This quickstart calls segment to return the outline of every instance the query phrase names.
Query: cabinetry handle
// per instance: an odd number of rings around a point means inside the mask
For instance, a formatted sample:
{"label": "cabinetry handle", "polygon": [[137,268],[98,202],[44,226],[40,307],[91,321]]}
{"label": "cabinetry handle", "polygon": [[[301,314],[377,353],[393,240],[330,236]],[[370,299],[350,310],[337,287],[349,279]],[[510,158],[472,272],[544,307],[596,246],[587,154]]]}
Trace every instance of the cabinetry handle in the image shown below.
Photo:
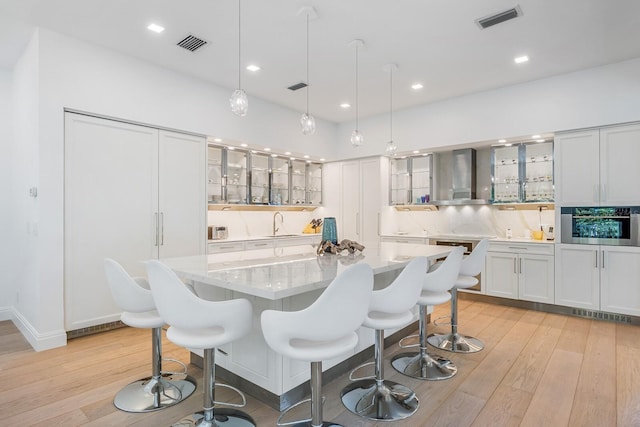
{"label": "cabinetry handle", "polygon": [[509,249],[516,250],[525,250],[525,251],[529,249],[525,247],[523,247],[509,246]]}
{"label": "cabinetry handle", "polygon": [[267,243],[257,243],[255,244],[253,245],[255,246],[267,246]]}
{"label": "cabinetry handle", "polygon": [[160,214],[160,245],[164,245],[164,214],[162,211]]}
{"label": "cabinetry handle", "polygon": [[517,269],[516,258],[514,258],[513,261],[514,270],[514,274],[517,274]]}
{"label": "cabinetry handle", "polygon": [[595,259],[595,267],[597,270],[598,266],[598,251],[594,251]]}
{"label": "cabinetry handle", "polygon": [[605,254],[603,250],[602,253],[602,261],[601,268],[604,269],[605,267]]}
{"label": "cabinetry handle", "polygon": [[520,258],[519,261],[519,272],[520,274],[524,273],[522,271],[522,258]]}
{"label": "cabinetry handle", "polygon": [[359,238],[360,234],[360,230],[359,217],[359,212],[357,212],[356,215],[356,234]]}
{"label": "cabinetry handle", "polygon": [[154,246],[158,246],[159,227],[158,216],[158,212],[156,212],[154,213],[155,231],[154,242]]}
{"label": "cabinetry handle", "polygon": [[381,235],[380,228],[380,213],[378,213],[377,216],[377,233],[379,237]]}

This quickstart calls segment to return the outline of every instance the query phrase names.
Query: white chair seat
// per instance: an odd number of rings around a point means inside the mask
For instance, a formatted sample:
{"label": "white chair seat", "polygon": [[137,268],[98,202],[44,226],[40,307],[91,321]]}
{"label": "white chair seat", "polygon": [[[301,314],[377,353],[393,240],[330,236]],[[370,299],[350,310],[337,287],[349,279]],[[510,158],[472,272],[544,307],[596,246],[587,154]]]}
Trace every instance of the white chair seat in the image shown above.
{"label": "white chair seat", "polygon": [[121,321],[125,324],[131,327],[140,328],[150,329],[155,328],[159,328],[163,327],[165,323],[156,310],[150,311],[137,313],[131,312],[126,312],[126,311],[121,314]]}
{"label": "white chair seat", "polygon": [[220,327],[214,326],[209,328],[187,329],[183,329],[174,327],[170,327],[167,331],[167,338],[179,346],[196,349],[205,349],[218,347],[229,342],[228,338],[225,335],[225,330]]}
{"label": "white chair seat", "polygon": [[474,276],[469,276],[459,275],[456,281],[454,286],[459,289],[466,289],[470,288],[474,286],[478,283],[478,279]]}
{"label": "white chair seat", "polygon": [[424,291],[424,289],[418,299],[418,304],[428,306],[432,306],[448,302],[451,298],[451,294],[447,291],[443,292]]}
{"label": "white chair seat", "polygon": [[290,340],[288,347],[281,347],[279,351],[286,356],[295,359],[309,362],[321,360],[327,360],[344,354],[352,350],[357,345],[358,337],[356,333],[352,333],[336,340],[326,341],[318,341],[295,338]]}
{"label": "white chair seat", "polygon": [[411,311],[407,311],[399,313],[391,313],[376,311],[371,311],[362,325],[372,329],[391,329],[404,326],[413,320],[414,316]]}

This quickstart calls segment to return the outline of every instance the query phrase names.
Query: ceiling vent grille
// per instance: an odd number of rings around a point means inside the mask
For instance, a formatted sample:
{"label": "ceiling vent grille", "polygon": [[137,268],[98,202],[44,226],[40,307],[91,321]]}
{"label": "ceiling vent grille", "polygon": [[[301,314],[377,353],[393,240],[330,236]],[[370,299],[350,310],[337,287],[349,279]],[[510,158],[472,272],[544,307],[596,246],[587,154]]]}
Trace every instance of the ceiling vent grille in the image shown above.
{"label": "ceiling vent grille", "polygon": [[208,42],[202,39],[191,34],[190,34],[176,44],[176,45],[193,52],[202,47],[206,45]]}
{"label": "ceiling vent grille", "polygon": [[292,91],[296,91],[305,87],[307,87],[307,84],[303,82],[299,82],[301,83],[298,83],[288,87],[288,89]]}
{"label": "ceiling vent grille", "polygon": [[483,29],[485,29],[523,15],[519,5],[513,8],[484,18],[476,20],[476,23]]}

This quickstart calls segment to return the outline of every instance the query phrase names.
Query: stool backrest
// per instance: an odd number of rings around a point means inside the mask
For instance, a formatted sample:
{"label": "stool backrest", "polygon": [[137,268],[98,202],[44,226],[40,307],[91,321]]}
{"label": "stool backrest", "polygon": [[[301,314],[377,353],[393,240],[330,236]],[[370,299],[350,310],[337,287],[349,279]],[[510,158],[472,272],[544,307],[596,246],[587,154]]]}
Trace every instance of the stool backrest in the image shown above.
{"label": "stool backrest", "polygon": [[471,253],[467,257],[463,259],[462,265],[460,271],[460,275],[467,276],[476,276],[481,272],[484,265],[489,242],[488,239],[482,239],[476,246]]}
{"label": "stool backrest", "polygon": [[456,246],[449,254],[444,261],[440,264],[438,268],[430,272],[423,276],[423,289],[428,291],[439,292],[447,291],[453,287],[460,272],[464,252],[464,248],[460,246]]}
{"label": "stool backrest", "polygon": [[428,262],[427,257],[417,257],[407,264],[395,280],[389,285],[382,289],[374,291],[369,308],[369,312],[376,311],[386,313],[402,313],[412,308],[416,303],[420,295],[425,274],[427,270]]}
{"label": "stool backrest", "polygon": [[[207,328],[218,326],[230,331],[246,331],[250,325],[243,325],[251,322],[251,303],[245,299],[238,299],[223,301],[210,301],[204,300],[195,295],[177,276],[169,267],[157,260],[145,261],[151,287],[151,291],[160,315],[168,325],[183,329],[192,329]],[[235,338],[229,337],[229,342]]]}
{"label": "stool backrest", "polygon": [[118,307],[124,311],[136,313],[151,311],[156,309],[151,291],[142,286],[148,284],[144,278],[132,278],[119,263],[107,257],[104,261],[104,268],[106,277],[113,297]]}

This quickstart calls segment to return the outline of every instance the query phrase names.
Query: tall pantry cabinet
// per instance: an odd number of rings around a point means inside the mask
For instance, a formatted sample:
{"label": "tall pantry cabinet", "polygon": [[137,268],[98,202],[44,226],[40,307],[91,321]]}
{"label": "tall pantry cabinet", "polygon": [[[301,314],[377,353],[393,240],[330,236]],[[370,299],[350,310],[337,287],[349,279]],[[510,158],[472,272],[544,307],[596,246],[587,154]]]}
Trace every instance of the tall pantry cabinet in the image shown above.
{"label": "tall pantry cabinet", "polygon": [[103,260],[107,257],[115,259],[132,275],[145,276],[144,260],[201,254],[206,251],[206,145],[204,137],[178,133],[73,113],[65,113],[65,183],[64,246],[65,328],[69,331],[119,320],[120,311],[112,299],[103,268]]}
{"label": "tall pantry cabinet", "polygon": [[354,240],[362,244],[367,248],[377,248],[379,244],[381,221],[381,213],[384,206],[388,205],[388,174],[389,162],[387,158],[381,157],[376,157],[333,163],[324,164],[326,181],[324,188],[325,205],[336,217],[338,225],[338,240],[347,239]]}

